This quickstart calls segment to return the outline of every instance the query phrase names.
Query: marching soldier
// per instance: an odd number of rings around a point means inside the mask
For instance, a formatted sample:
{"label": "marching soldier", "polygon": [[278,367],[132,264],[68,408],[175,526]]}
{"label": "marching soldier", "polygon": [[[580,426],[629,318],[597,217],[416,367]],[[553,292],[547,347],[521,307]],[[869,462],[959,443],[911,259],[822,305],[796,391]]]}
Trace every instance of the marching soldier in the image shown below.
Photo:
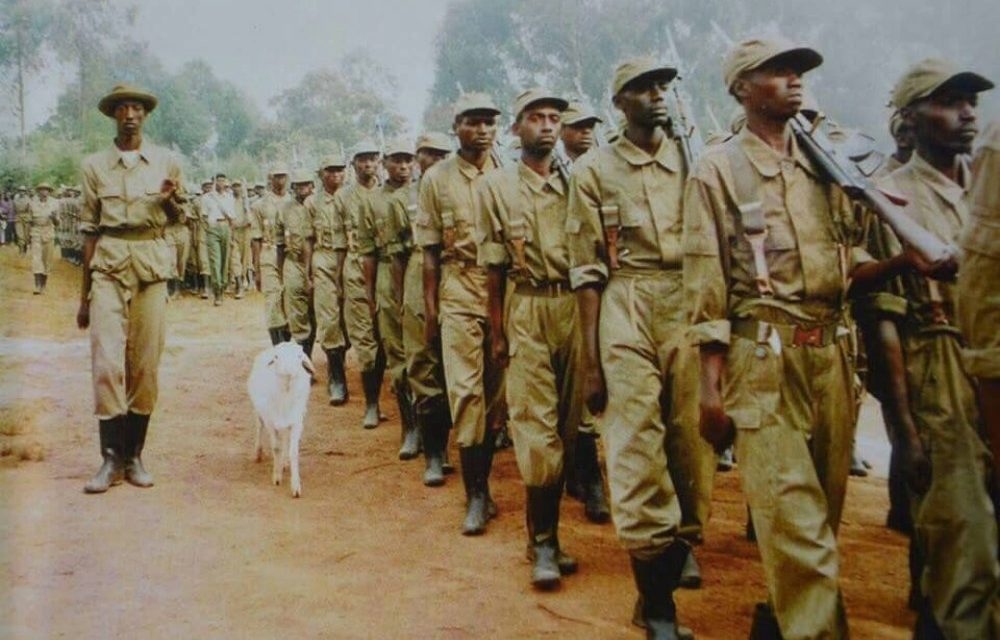
{"label": "marching soldier", "polygon": [[330,405],[342,406],[349,398],[345,372],[346,339],[344,333],[343,312],[344,292],[342,286],[342,276],[347,247],[347,235],[342,219],[336,214],[335,205],[336,195],[343,186],[345,175],[346,162],[339,154],[325,158],[321,163],[319,173],[322,189],[307,199],[306,204],[312,218],[315,241],[312,259],[313,296],[316,321],[317,337],[320,346],[326,355],[328,364],[328,392]]}
{"label": "marching soldier", "polygon": [[229,266],[230,280],[235,279],[235,299],[242,299],[248,287],[251,258],[250,243],[250,222],[249,213],[251,204],[248,197],[244,192],[243,181],[235,180],[231,183],[233,199],[233,214],[231,225],[230,261]]}
{"label": "marching soldier", "polygon": [[210,295],[208,291],[211,271],[210,267],[207,234],[208,224],[205,213],[207,199],[211,197],[214,186],[214,179],[202,180],[201,186],[202,192],[194,201],[192,209],[194,216],[191,222],[191,238],[192,246],[191,253],[195,263],[195,284],[201,298],[208,299]]}
{"label": "marching soldier", "polygon": [[375,429],[382,418],[378,405],[385,365],[385,357],[378,339],[376,327],[372,320],[372,316],[357,239],[357,225],[359,219],[378,187],[378,174],[380,150],[372,141],[363,141],[356,148],[351,161],[358,181],[346,189],[339,190],[335,199],[335,209],[341,225],[347,230],[348,245],[342,272],[342,289],[344,293],[344,305],[343,310],[349,341],[353,348],[361,371],[361,379],[367,408],[362,422],[365,429]]}
{"label": "marching soldier", "polygon": [[[899,335],[894,344],[882,338],[885,360],[906,363],[886,373],[900,384],[890,384],[886,399],[890,407],[904,470],[912,492],[915,544],[922,571],[919,583],[920,600],[915,638],[1000,638],[1000,566],[996,560],[997,535],[994,511],[989,492],[989,455],[982,436],[982,425],[973,383],[961,362],[962,337],[955,323],[955,286],[909,269],[889,285],[878,307],[881,317],[891,320]],[[993,88],[993,82],[939,59],[927,59],[909,68],[893,90],[893,104],[914,134],[915,150],[910,160],[879,183],[887,191],[901,194],[908,202],[905,212],[921,226],[945,242],[955,242],[970,215],[964,195],[971,179],[963,155],[970,152],[976,132],[977,93]],[[905,255],[901,244],[888,229],[882,229],[882,245],[873,248],[885,259],[900,259]]]}
{"label": "marching soldier", "polygon": [[305,203],[312,190],[313,174],[302,172],[292,177],[293,198],[285,203],[278,213],[275,229],[275,239],[277,246],[277,269],[281,276],[284,294],[284,307],[292,340],[301,345],[307,357],[311,357],[312,349],[316,334],[312,305],[313,283],[311,270],[314,236],[312,216]]}
{"label": "marching soldier", "polygon": [[185,281],[185,275],[189,257],[191,241],[191,232],[189,226],[190,213],[193,203],[187,202],[180,206],[179,214],[175,219],[168,222],[165,231],[165,238],[174,258],[175,269],[172,276],[168,281],[168,296],[173,299],[179,295]]}
{"label": "marching soldier", "polygon": [[138,487],[151,487],[154,479],[144,468],[141,458],[149,423],[157,401],[159,363],[165,339],[166,319],[166,280],[173,276],[174,266],[169,247],[163,237],[163,226],[180,215],[178,189],[183,182],[179,162],[172,153],[142,140],[144,119],[158,106],[156,96],[127,85],[118,85],[99,102],[99,111],[116,121],[117,134],[112,147],[84,158],[81,169],[84,194],[81,229],[85,235],[83,277],[77,323],[81,329],[90,328],[93,383],[103,465],[83,489],[88,493],[101,493],[124,479]]}
{"label": "marching soldier", "polygon": [[595,132],[597,124],[603,123],[603,120],[584,104],[577,101],[572,101],[562,115],[562,127],[560,135],[563,148],[570,162],[575,162],[595,145]]}
{"label": "marching soldier", "polygon": [[287,192],[288,180],[288,170],[282,167],[276,167],[269,175],[271,190],[257,202],[251,211],[251,248],[256,290],[263,292],[265,300],[264,309],[265,321],[272,344],[277,344],[291,339],[288,323],[284,309],[282,275],[277,262],[277,243],[276,226],[279,212],[292,198]]}
{"label": "marching soldier", "polygon": [[401,318],[404,289],[404,271],[412,242],[409,217],[405,210],[415,198],[416,185],[411,182],[414,155],[412,145],[403,138],[391,141],[382,155],[387,177],[386,181],[372,196],[359,212],[357,223],[357,247],[363,261],[364,275],[372,322],[377,324],[387,367],[399,407],[402,432],[399,460],[408,460],[416,457],[420,450],[420,438],[414,417],[413,403],[406,374]]}
{"label": "marching soldier", "polygon": [[692,411],[693,384],[691,349],[685,348],[686,317],[681,274],[681,200],[686,169],[679,142],[667,136],[666,88],[677,70],[646,57],[620,63],[613,78],[614,103],[626,120],[624,132],[614,143],[583,156],[574,167],[567,224],[570,252],[570,284],[577,293],[584,348],[584,397],[605,438],[612,513],[620,541],[628,550],[639,593],[636,621],[643,623],[650,638],[674,638],[678,631],[672,593],[679,586],[686,566],[692,566],[689,541],[697,541],[701,526],[683,527],[681,503],[668,467],[667,443],[682,439],[695,464],[707,469],[707,482],[692,474],[691,485],[708,494],[715,460],[695,432]]}
{"label": "marching soldier", "polygon": [[[419,430],[425,457],[424,486],[434,487],[444,485],[446,474],[454,470],[448,461],[447,448],[451,419],[445,387],[444,374],[439,343],[425,341],[425,308],[423,290],[423,249],[413,239],[413,229],[418,216],[418,189],[410,189],[407,201],[394,200],[392,204],[400,221],[407,219],[408,223],[400,235],[401,244],[408,244],[411,248],[406,260],[404,277],[402,318],[403,340],[406,362],[406,375],[410,386],[416,422]],[[431,167],[447,157],[453,148],[446,134],[431,132],[419,137],[416,144],[416,161],[419,167],[421,179]]]}
{"label": "marching soldier", "polygon": [[487,279],[485,269],[478,265],[474,231],[476,206],[475,191],[482,177],[499,166],[492,153],[500,111],[486,94],[471,93],[461,95],[455,103],[453,129],[459,141],[459,153],[433,165],[420,182],[419,211],[414,229],[415,242],[424,248],[423,288],[425,300],[425,340],[434,344],[440,339],[449,403],[460,454],[467,501],[462,531],[465,536],[484,533],[487,521],[496,515],[496,506],[488,490],[495,440],[493,431],[499,427],[503,413],[502,376],[487,360],[489,329],[487,313]]}
{"label": "marching soldier", "polygon": [[506,370],[506,397],[516,459],[526,487],[528,550],[533,563],[531,579],[536,588],[549,589],[560,585],[560,575],[577,571],[577,561],[561,550],[558,535],[559,512],[566,452],[572,451],[580,418],[581,400],[580,369],[581,344],[577,305],[569,287],[569,259],[566,236],[568,178],[554,157],[563,113],[569,103],[545,89],[531,89],[516,96],[514,134],[520,138],[521,161],[485,176],[478,187],[477,251],[479,264],[487,268],[490,349],[488,354],[492,367]]}
{"label": "marching soldier", "polygon": [[60,204],[57,198],[50,197],[53,189],[50,184],[43,182],[36,186],[37,197],[28,204],[29,223],[28,233],[30,240],[32,264],[32,269],[34,276],[34,295],[43,293],[46,287],[48,274],[51,269],[55,250],[55,237],[56,227],[59,223],[59,216]]}
{"label": "marching soldier", "polygon": [[214,191],[205,194],[201,201],[201,210],[205,232],[204,239],[207,244],[207,251],[212,293],[215,306],[220,306],[223,302],[224,293],[228,280],[230,241],[230,233],[234,209],[234,198],[228,190],[228,177],[220,173],[214,177]]}
{"label": "marching soldier", "polygon": [[13,203],[16,219],[15,225],[16,235],[19,250],[22,255],[27,253],[29,238],[30,216],[29,206],[31,200],[27,188],[23,185],[18,187]]}

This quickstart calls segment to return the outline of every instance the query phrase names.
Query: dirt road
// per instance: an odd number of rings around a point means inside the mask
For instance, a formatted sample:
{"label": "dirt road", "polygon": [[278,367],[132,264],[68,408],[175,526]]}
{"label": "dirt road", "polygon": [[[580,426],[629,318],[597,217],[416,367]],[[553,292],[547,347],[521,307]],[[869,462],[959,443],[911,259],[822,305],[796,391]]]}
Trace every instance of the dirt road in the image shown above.
{"label": "dirt road", "polygon": [[[189,296],[168,304],[169,332],[161,370],[161,396],[143,457],[157,484],[148,490],[121,485],[101,496],[85,496],[80,489],[99,464],[86,335],[74,327],[79,271],[60,261],[44,296],[32,296],[29,262],[6,246],[0,249],[0,610],[0,638],[540,638],[544,637],[641,638],[628,623],[635,594],[626,556],[616,542],[612,526],[587,523],[577,502],[564,501],[561,540],[582,566],[556,593],[534,593],[529,584],[525,547],[523,488],[510,450],[498,454],[492,485],[501,513],[481,538],[460,536],[463,496],[460,478],[452,475],[444,489],[426,489],[420,482],[423,463],[396,460],[399,432],[393,398],[386,392],[381,405],[391,419],[372,432],[360,429],[362,403],[357,369],[350,370],[351,402],[341,409],[327,406],[323,386],[313,387],[302,451],[303,498],[293,501],[288,488],[269,485],[269,463],[252,462],[252,413],[243,387],[254,354],[267,345],[260,294],[218,307]],[[884,479],[851,480],[841,537],[843,587],[855,639],[909,638],[905,540],[882,526],[887,505]],[[756,548],[743,539],[744,510],[737,472],[719,475],[708,541],[698,552],[704,572],[703,589],[678,593],[679,614],[701,640],[746,638],[754,603],[766,596]],[[879,452],[879,425],[867,419],[861,439]]]}

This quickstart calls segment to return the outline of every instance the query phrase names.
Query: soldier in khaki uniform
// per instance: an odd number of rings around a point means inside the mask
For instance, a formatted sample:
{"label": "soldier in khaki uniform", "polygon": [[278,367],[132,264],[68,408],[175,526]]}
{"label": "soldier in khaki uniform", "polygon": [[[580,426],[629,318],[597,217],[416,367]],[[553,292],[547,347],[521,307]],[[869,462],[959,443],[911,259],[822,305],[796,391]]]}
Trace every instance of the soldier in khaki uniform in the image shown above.
{"label": "soldier in khaki uniform", "polygon": [[564,458],[574,445],[581,409],[579,318],[575,299],[569,288],[569,258],[565,232],[567,212],[568,177],[556,161],[555,149],[567,101],[543,89],[531,89],[516,96],[513,132],[520,140],[521,157],[519,163],[487,174],[478,187],[477,251],[479,264],[488,269],[490,360],[496,368],[506,368],[506,397],[516,460],[526,487],[528,547],[533,564],[531,581],[539,589],[558,587],[561,574],[575,572],[577,561],[561,551],[558,536],[559,506],[563,488]]}
{"label": "soldier in khaki uniform", "polygon": [[233,215],[230,233],[231,237],[229,271],[231,281],[235,280],[235,299],[242,299],[248,287],[251,260],[250,241],[250,205],[249,198],[245,195],[243,181],[235,180],[231,183],[233,199]]}
{"label": "soldier in khaki uniform", "polygon": [[474,232],[476,206],[475,191],[480,180],[498,166],[491,154],[500,112],[486,94],[471,93],[460,96],[455,105],[453,127],[460,145],[458,154],[433,165],[420,181],[419,210],[414,230],[415,242],[423,247],[424,266],[423,285],[425,300],[425,337],[429,343],[440,339],[450,408],[461,457],[462,472],[467,498],[467,510],[462,529],[465,536],[484,533],[487,520],[496,515],[496,507],[490,495],[488,479],[491,470],[495,440],[493,432],[499,428],[503,414],[502,373],[489,364],[485,356],[489,338],[486,272],[478,263]]}
{"label": "soldier in khaki uniform", "polygon": [[312,304],[313,283],[311,270],[314,235],[312,216],[305,203],[313,188],[313,174],[302,172],[292,177],[293,198],[285,203],[279,211],[275,225],[275,239],[277,246],[277,268],[283,283],[284,307],[292,340],[301,345],[307,357],[311,357],[312,349],[316,334]]}
{"label": "soldier in khaki uniform", "polygon": [[172,251],[175,267],[174,273],[168,281],[168,295],[173,298],[179,295],[183,285],[190,252],[191,238],[191,232],[188,224],[192,203],[188,202],[181,207],[180,213],[176,220],[169,222],[165,230],[165,238]]}
{"label": "soldier in khaki uniform", "polygon": [[860,235],[851,204],[840,190],[831,186],[797,144],[787,123],[802,107],[802,75],[823,62],[817,51],[778,39],[743,41],[724,59],[725,84],[747,115],[746,126],[729,141],[705,150],[685,189],[684,258],[685,292],[693,307],[691,337],[701,350],[701,432],[719,450],[735,438],[745,493],[750,505],[767,582],[770,605],[759,604],[754,617],[753,638],[848,638],[847,622],[839,589],[836,533],[842,511],[851,458],[854,424],[855,388],[845,304],[848,283],[862,293],[904,268],[910,259],[878,263],[856,245]]}
{"label": "soldier in khaki uniform", "polygon": [[174,261],[164,235],[164,226],[180,215],[180,199],[177,191],[182,182],[180,163],[172,153],[142,140],[144,118],[158,105],[154,95],[127,85],[118,85],[98,103],[101,112],[116,121],[117,134],[112,147],[84,158],[82,166],[84,204],[81,219],[81,230],[85,235],[82,289],[76,324],[82,329],[90,327],[93,383],[103,465],[83,489],[89,493],[100,493],[124,479],[139,487],[153,486],[153,478],[144,468],[141,459],[150,418],[157,401],[159,362],[165,340],[167,281],[174,274]]}
{"label": "soldier in khaki uniform", "polygon": [[29,238],[30,216],[29,207],[31,199],[29,195],[28,190],[25,186],[20,186],[14,199],[13,204],[15,211],[15,227],[18,246],[19,250],[22,255],[27,253]]}
{"label": "soldier in khaki uniform", "polygon": [[357,242],[357,221],[378,188],[378,173],[380,150],[373,142],[366,140],[356,146],[352,159],[352,163],[357,181],[348,188],[338,191],[335,201],[336,214],[347,232],[348,245],[342,272],[342,286],[345,296],[343,311],[349,341],[353,348],[359,365],[366,406],[362,427],[368,429],[376,428],[382,418],[378,404],[385,367],[385,357],[378,338],[376,324],[373,322],[361,258]]}
{"label": "soldier in khaki uniform", "polygon": [[403,138],[390,141],[383,154],[383,162],[387,176],[385,183],[376,191],[359,212],[357,223],[357,247],[362,259],[367,293],[373,322],[377,324],[387,367],[399,407],[402,432],[399,460],[409,460],[419,455],[420,441],[415,419],[409,383],[406,374],[402,329],[402,304],[404,292],[404,274],[412,238],[406,207],[416,199],[416,185],[411,182],[414,155],[411,143]]}
{"label": "soldier in khaki uniform", "polygon": [[[410,247],[405,266],[403,294],[402,326],[407,378],[411,391],[415,417],[420,433],[425,460],[424,486],[434,487],[444,485],[446,473],[453,471],[447,456],[448,436],[451,424],[439,343],[425,340],[425,308],[423,290],[423,249],[413,239],[413,230],[418,214],[418,191],[410,190],[410,201],[394,200],[392,204],[400,223],[402,244]],[[419,137],[416,144],[416,160],[422,177],[433,166],[448,156],[452,149],[450,139],[443,133],[431,132]],[[409,222],[405,225],[401,224],[404,219]]]}
{"label": "soldier in khaki uniform", "polygon": [[698,440],[691,416],[684,416],[685,400],[692,398],[689,350],[684,348],[685,315],[681,276],[681,201],[685,169],[679,143],[666,135],[666,85],[676,76],[676,69],[645,57],[620,63],[615,72],[612,89],[615,105],[626,117],[625,133],[614,143],[583,156],[574,167],[567,224],[570,252],[570,284],[577,292],[584,347],[584,400],[597,419],[605,440],[612,512],[619,539],[629,552],[641,602],[637,618],[645,624],[650,637],[672,637],[677,631],[672,595],[691,556],[684,536],[697,537],[684,531],[678,493],[668,469],[667,446],[671,438],[686,438],[693,456],[699,450],[710,476],[700,490],[710,491],[712,451]]}
{"label": "soldier in khaki uniform", "polygon": [[59,212],[60,208],[59,199],[51,197],[53,188],[50,184],[43,182],[36,186],[37,197],[29,203],[28,209],[29,215],[29,224],[28,231],[30,240],[34,288],[33,293],[37,295],[43,293],[46,287],[48,274],[51,269],[55,251],[55,240],[56,226],[59,222]]}
{"label": "soldier in khaki uniform", "polygon": [[326,157],[321,163],[319,174],[323,189],[306,199],[306,204],[312,219],[315,241],[312,259],[313,296],[316,321],[317,339],[327,358],[328,366],[328,392],[330,405],[341,406],[348,400],[348,391],[344,369],[346,346],[342,311],[344,298],[342,275],[347,246],[347,236],[343,221],[335,212],[335,199],[344,182],[346,162],[340,155]]}
{"label": "soldier in khaki uniform", "polygon": [[[895,324],[900,339],[894,344],[884,340],[887,360],[902,360],[906,369],[890,372],[905,379],[905,385],[891,385],[886,399],[899,432],[895,438],[912,491],[915,545],[921,565],[916,638],[1000,638],[1000,566],[996,560],[997,536],[994,511],[989,492],[989,455],[982,438],[982,426],[973,383],[961,362],[962,338],[955,324],[955,286],[909,270],[888,286],[877,310]],[[893,90],[893,103],[915,134],[915,151],[910,161],[879,182],[886,191],[901,194],[908,202],[905,213],[944,242],[955,242],[970,213],[964,197],[971,178],[962,155],[970,151],[976,131],[976,94],[994,87],[992,82],[940,59],[927,59],[909,68]],[[903,255],[903,249],[891,231],[882,228],[883,244],[872,248],[887,259]]]}
{"label": "soldier in khaki uniform", "polygon": [[[566,465],[564,470],[567,494],[584,502],[586,517],[593,523],[606,523],[610,518],[610,510],[604,490],[603,477],[597,454],[597,432],[594,419],[583,406],[581,422],[577,434],[575,450],[567,452]],[[588,106],[578,101],[571,101],[562,114],[562,125],[560,136],[565,164],[569,167],[595,146],[594,134],[597,124],[604,122]]]}
{"label": "soldier in khaki uniform", "polygon": [[1000,323],[1000,182],[996,178],[1000,173],[1000,121],[994,121],[982,135],[982,145],[973,162],[973,178],[967,196],[970,207],[970,216],[962,232],[960,244],[964,252],[964,259],[957,283],[957,320],[967,344],[962,354],[965,370],[978,381],[979,402],[993,459],[993,492],[1000,496],[1000,465],[994,461],[1000,460],[1000,331],[996,331]]}
{"label": "soldier in khaki uniform", "polygon": [[291,339],[284,308],[282,276],[277,263],[277,246],[276,225],[279,212],[292,197],[287,193],[288,179],[288,171],[283,167],[277,167],[269,175],[271,190],[257,202],[251,210],[251,246],[256,290],[263,291],[265,322],[273,345]]}

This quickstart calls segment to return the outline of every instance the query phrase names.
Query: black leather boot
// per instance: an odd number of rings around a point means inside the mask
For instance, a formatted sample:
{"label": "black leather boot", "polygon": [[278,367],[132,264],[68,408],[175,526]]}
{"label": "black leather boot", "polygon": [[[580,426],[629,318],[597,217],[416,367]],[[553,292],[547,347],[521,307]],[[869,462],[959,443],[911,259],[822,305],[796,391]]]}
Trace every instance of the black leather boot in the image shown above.
{"label": "black leather boot", "polygon": [[107,491],[110,487],[121,483],[124,476],[124,467],[121,454],[122,445],[121,440],[124,417],[120,416],[111,419],[99,421],[99,429],[100,449],[103,460],[102,465],[94,476],[85,484],[84,492],[90,494],[102,493]]}
{"label": "black leather boot", "polygon": [[43,293],[46,289],[47,285],[47,274],[40,274],[40,278],[41,290]]}
{"label": "black leather boot", "polygon": [[344,358],[345,354],[343,348],[334,348],[336,349],[326,350],[328,365],[328,387],[329,401],[330,405],[337,406],[344,405],[347,401],[349,396],[346,381],[344,366]]}
{"label": "black leather boot", "polygon": [[421,433],[425,463],[425,470],[423,476],[423,485],[430,487],[443,486],[445,482],[443,467],[443,460],[447,439],[447,430],[437,422],[435,414],[428,414],[414,415]]}
{"label": "black leather boot", "polygon": [[546,590],[557,588],[560,584],[562,573],[557,561],[559,551],[556,532],[561,484],[542,487],[526,487],[528,531],[533,565],[531,575],[532,584],[535,588]]}
{"label": "black leather boot", "polygon": [[766,603],[760,602],[755,605],[749,637],[750,640],[781,640],[782,638],[778,622],[771,607]]}
{"label": "black leather boot", "polygon": [[401,446],[398,453],[399,460],[411,460],[419,455],[421,446],[420,435],[415,419],[408,383],[405,379],[395,385],[395,393],[400,414],[401,430]]}
{"label": "black leather boot", "polygon": [[678,586],[685,589],[699,589],[702,584],[702,577],[700,571],[700,567],[695,557],[693,549],[691,547],[683,566]]}
{"label": "black leather boot", "polygon": [[647,639],[656,640],[680,640],[673,592],[677,588],[681,572],[689,550],[687,543],[682,540],[677,540],[656,556],[649,559],[642,559],[632,556],[631,561],[635,582],[641,598],[641,619],[645,626]]}
{"label": "black leather boot", "polygon": [[137,414],[129,412],[124,429],[123,442],[124,442],[123,451],[125,479],[132,485],[145,488],[153,486],[153,477],[144,469],[141,458],[141,454],[144,447],[150,416]]}
{"label": "black leather boot", "polygon": [[462,528],[463,535],[469,536],[483,534],[488,520],[486,501],[487,497],[484,489],[485,485],[483,481],[485,470],[485,453],[483,444],[460,448],[461,471],[467,498],[467,509]]}
{"label": "black leather boot", "polygon": [[272,345],[275,346],[279,344],[284,341],[281,329],[269,329],[269,335]]}
{"label": "black leather boot", "polygon": [[200,299],[209,299],[208,283],[209,277],[205,275],[200,275]]}
{"label": "black leather boot", "polygon": [[363,427],[366,429],[373,429],[377,427],[379,423],[379,414],[378,399],[380,384],[380,372],[376,369],[366,371],[362,371],[361,374],[362,385],[366,404],[366,409],[363,421]]}
{"label": "black leather boot", "polygon": [[41,283],[40,274],[33,274],[34,281],[34,285],[33,294],[37,295],[41,293]]}
{"label": "black leather boot", "polygon": [[579,488],[582,493],[579,498],[584,502],[585,510],[585,515],[591,522],[602,524],[610,521],[610,509],[604,489],[603,476],[598,458],[596,445],[597,435],[592,433],[579,433],[576,440],[575,455],[576,476]]}

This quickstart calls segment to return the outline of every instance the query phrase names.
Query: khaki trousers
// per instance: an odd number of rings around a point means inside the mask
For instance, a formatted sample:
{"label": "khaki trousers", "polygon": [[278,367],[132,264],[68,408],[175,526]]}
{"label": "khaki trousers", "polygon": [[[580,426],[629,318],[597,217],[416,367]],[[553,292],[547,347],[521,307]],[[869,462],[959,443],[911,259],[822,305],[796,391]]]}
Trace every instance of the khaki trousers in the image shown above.
{"label": "khaki trousers", "polygon": [[318,247],[313,251],[312,263],[314,286],[314,293],[313,297],[317,329],[317,343],[326,351],[345,347],[346,343],[342,323],[341,308],[343,293],[337,282],[337,252],[332,249]]}
{"label": "khaki trousers", "polygon": [[375,368],[379,347],[369,307],[362,266],[359,256],[355,253],[348,251],[344,266],[343,278],[345,291],[344,313],[348,335],[361,371],[371,371]]}

